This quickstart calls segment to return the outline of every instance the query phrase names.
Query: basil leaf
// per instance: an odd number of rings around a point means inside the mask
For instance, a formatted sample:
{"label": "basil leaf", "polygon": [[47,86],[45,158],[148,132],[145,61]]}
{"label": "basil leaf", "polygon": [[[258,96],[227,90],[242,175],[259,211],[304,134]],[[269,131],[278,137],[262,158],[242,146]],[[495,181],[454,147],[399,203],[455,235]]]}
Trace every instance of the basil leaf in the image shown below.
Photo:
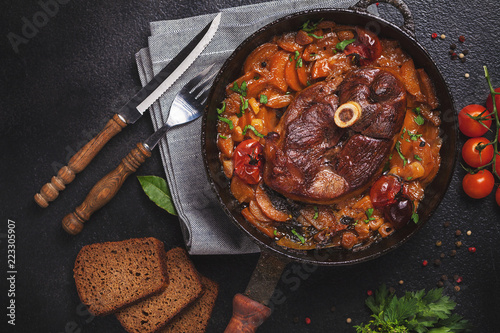
{"label": "basil leaf", "polygon": [[336,49],[343,51],[344,51],[345,47],[350,44],[354,42],[357,39],[348,39],[350,40],[345,40],[336,44]]}
{"label": "basil leaf", "polygon": [[260,94],[260,103],[264,104],[268,103],[268,99],[266,95],[262,94],[261,96]]}
{"label": "basil leaf", "polygon": [[160,177],[154,176],[137,176],[143,190],[149,198],[152,201],[158,206],[173,215],[178,215],[172,200],[171,194],[167,184],[166,180]]}

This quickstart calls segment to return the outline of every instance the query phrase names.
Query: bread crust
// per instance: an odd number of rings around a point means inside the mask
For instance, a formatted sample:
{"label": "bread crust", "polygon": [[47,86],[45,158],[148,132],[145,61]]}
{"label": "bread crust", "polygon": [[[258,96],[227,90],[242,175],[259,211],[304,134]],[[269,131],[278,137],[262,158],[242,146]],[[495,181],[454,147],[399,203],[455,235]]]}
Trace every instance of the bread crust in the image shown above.
{"label": "bread crust", "polygon": [[[97,316],[102,316],[110,314],[162,291],[168,286],[168,275],[166,265],[163,259],[166,254],[163,242],[155,238],[135,238],[122,241],[98,243],[84,246],[78,253],[73,270],[76,288],[81,301],[87,306],[89,312]],[[145,261],[150,265],[144,265]],[[133,266],[134,263],[139,265]]]}

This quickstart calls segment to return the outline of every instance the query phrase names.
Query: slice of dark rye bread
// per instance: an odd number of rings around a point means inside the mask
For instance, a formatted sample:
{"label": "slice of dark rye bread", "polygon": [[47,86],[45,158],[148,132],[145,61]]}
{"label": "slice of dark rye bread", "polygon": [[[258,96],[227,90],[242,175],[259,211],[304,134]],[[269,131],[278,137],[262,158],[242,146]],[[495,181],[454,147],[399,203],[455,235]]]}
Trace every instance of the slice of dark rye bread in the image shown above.
{"label": "slice of dark rye bread", "polygon": [[218,289],[219,287],[217,283],[205,277],[201,276],[201,280],[203,287],[203,293],[201,297],[171,320],[165,328],[159,331],[159,333],[198,333],[205,332],[208,322],[211,316],[218,293]]}
{"label": "slice of dark rye bread", "polygon": [[89,312],[95,315],[104,315],[112,313],[135,302],[162,291],[167,287],[169,281],[166,264],[164,258],[166,254],[163,242],[154,238],[137,238],[122,241],[99,243],[84,246],[77,256],[74,268],[74,277],[76,286],[80,299],[88,308]]}
{"label": "slice of dark rye bread", "polygon": [[175,248],[167,252],[165,259],[169,278],[169,284],[167,288],[160,293],[152,296],[138,303],[123,309],[115,313],[115,315],[125,329],[131,333],[143,333],[154,332],[162,328],[174,317],[182,310],[199,297],[202,292],[202,285],[198,274],[187,254],[185,250],[181,248]]}

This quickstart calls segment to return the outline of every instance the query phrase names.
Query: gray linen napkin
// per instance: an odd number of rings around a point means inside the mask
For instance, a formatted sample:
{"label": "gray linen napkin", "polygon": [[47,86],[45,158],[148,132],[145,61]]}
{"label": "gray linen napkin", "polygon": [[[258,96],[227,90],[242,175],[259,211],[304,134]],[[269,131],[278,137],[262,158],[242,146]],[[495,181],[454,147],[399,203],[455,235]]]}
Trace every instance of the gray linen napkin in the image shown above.
{"label": "gray linen napkin", "polygon": [[[162,160],[173,199],[178,212],[185,243],[190,254],[238,254],[259,252],[258,247],[232,223],[220,207],[207,179],[201,155],[201,118],[189,124],[170,130],[159,145]],[[256,30],[282,16],[307,9],[318,8],[346,8],[355,4],[358,0],[284,0],[232,8],[222,9],[221,23],[215,37],[195,62],[184,74],[150,109],[154,130],[166,123],[173,98],[185,83],[208,65],[216,63],[214,70],[218,70],[224,61],[241,42]],[[141,50],[135,55],[142,86],[148,82],[207,24],[214,18],[216,13],[199,16],[182,19],[154,22],[150,24],[151,35],[148,40],[148,47]]]}

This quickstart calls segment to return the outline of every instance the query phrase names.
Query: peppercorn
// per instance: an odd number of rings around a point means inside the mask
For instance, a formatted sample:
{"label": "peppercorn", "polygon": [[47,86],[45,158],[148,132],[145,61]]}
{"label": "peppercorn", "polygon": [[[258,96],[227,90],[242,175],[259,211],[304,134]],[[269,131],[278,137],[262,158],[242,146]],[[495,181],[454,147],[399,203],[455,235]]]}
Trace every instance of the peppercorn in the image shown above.
{"label": "peppercorn", "polygon": [[446,37],[446,35],[445,34],[441,34],[440,37],[440,38],[444,40]]}
{"label": "peppercorn", "polygon": [[434,261],[434,265],[436,266],[440,266],[441,265],[441,261],[439,259],[435,259]]}
{"label": "peppercorn", "polygon": [[476,252],[476,248],[474,247],[469,247],[468,251],[471,253],[475,253]]}
{"label": "peppercorn", "polygon": [[460,40],[458,41],[462,43],[465,42],[465,36],[461,35],[462,36],[459,36],[458,40]]}
{"label": "peppercorn", "polygon": [[441,253],[440,256],[440,258],[445,258],[445,253]]}
{"label": "peppercorn", "polygon": [[457,55],[454,51],[451,56],[452,61],[453,60],[456,60],[458,56]]}
{"label": "peppercorn", "polygon": [[458,228],[455,232],[456,237],[457,236],[460,236],[461,234],[461,232]]}
{"label": "peppercorn", "polygon": [[461,283],[463,279],[462,278],[461,276],[457,276],[455,280],[457,283]]}
{"label": "peppercorn", "polygon": [[460,241],[456,241],[458,242],[455,242],[456,247],[458,247],[458,248],[462,246],[462,242]]}
{"label": "peppercorn", "polygon": [[293,320],[294,323],[298,323],[299,322],[299,318],[298,317],[294,317]]}
{"label": "peppercorn", "polygon": [[456,44],[451,44],[450,47],[451,51],[452,50],[456,49]]}
{"label": "peppercorn", "polygon": [[438,37],[438,34],[436,33],[432,33],[431,36],[434,40],[435,39]]}
{"label": "peppercorn", "polygon": [[372,296],[373,295],[373,291],[371,290],[367,290],[367,294],[368,296]]}
{"label": "peppercorn", "polygon": [[456,254],[456,250],[451,250],[449,255],[452,257],[454,257]]}
{"label": "peppercorn", "polygon": [[346,321],[349,325],[352,321],[352,319],[351,318],[347,318]]}
{"label": "peppercorn", "polygon": [[428,261],[426,260],[425,259],[422,263],[422,266],[426,267],[428,265]]}
{"label": "peppercorn", "polygon": [[448,280],[448,276],[444,274],[441,276],[441,280],[443,281],[447,281]]}
{"label": "peppercorn", "polygon": [[442,281],[438,281],[436,285],[437,285],[438,288],[440,288],[444,286],[444,283]]}
{"label": "peppercorn", "polygon": [[466,61],[466,58],[464,58],[466,57],[462,58],[459,60],[463,63],[467,62]]}
{"label": "peppercorn", "polygon": [[438,240],[439,241],[436,241],[435,245],[439,247],[442,246],[442,241]]}
{"label": "peppercorn", "polygon": [[469,52],[469,50],[466,49],[461,52],[465,55],[467,55]]}
{"label": "peppercorn", "polygon": [[336,308],[335,306],[332,306],[330,310],[331,312],[335,312]]}
{"label": "peppercorn", "polygon": [[404,282],[403,280],[399,280],[399,282],[397,282],[401,285],[405,283]]}
{"label": "peppercorn", "polygon": [[305,323],[308,324],[312,323],[311,322],[311,319],[308,317],[305,318]]}
{"label": "peppercorn", "polygon": [[454,289],[457,293],[458,292],[460,291],[460,287],[459,286],[455,286]]}
{"label": "peppercorn", "polygon": [[469,78],[470,77],[469,73],[466,73],[464,74],[465,78]]}
{"label": "peppercorn", "polygon": [[449,227],[451,223],[448,221],[447,221],[443,223],[443,225],[445,228]]}

